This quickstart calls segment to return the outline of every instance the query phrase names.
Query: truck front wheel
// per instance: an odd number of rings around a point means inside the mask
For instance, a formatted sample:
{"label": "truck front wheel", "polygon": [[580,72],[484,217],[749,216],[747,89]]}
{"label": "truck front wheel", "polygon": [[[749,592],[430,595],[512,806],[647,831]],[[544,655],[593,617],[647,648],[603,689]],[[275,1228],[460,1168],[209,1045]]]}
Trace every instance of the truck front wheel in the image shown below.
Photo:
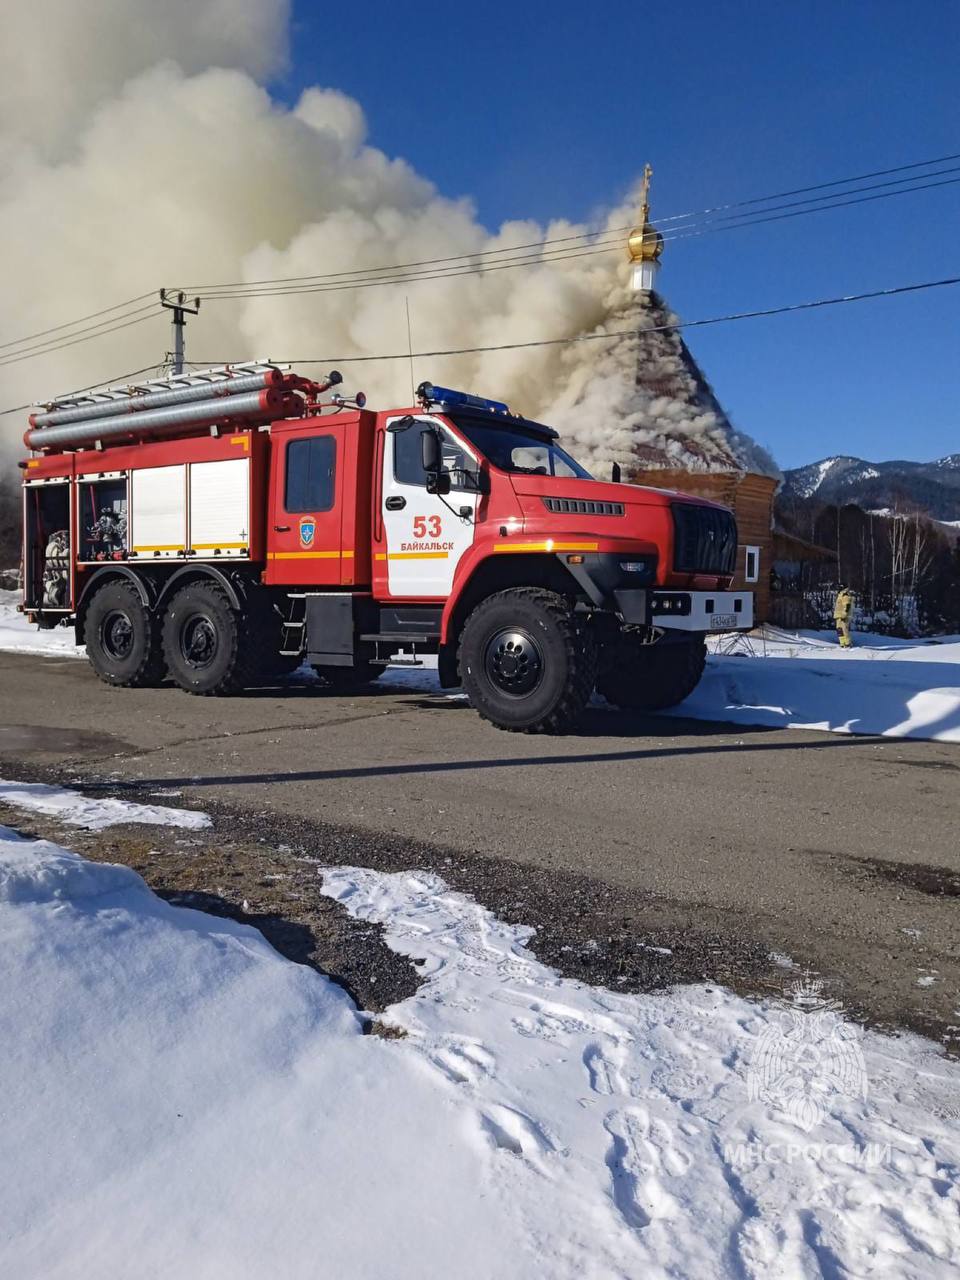
{"label": "truck front wheel", "polygon": [[705,667],[706,649],[702,635],[697,634],[676,642],[642,645],[628,635],[621,635],[603,654],[597,689],[610,703],[625,709],[644,711],[658,711],[677,705],[693,692],[700,680]]}
{"label": "truck front wheel", "polygon": [[156,618],[143,603],[135,586],[131,582],[113,581],[100,588],[91,600],[84,619],[84,637],[88,657],[97,676],[107,684],[126,687],[146,687],[160,684],[164,675],[164,664],[160,649],[159,628]]}
{"label": "truck front wheel", "polygon": [[208,696],[220,696],[236,693],[253,680],[264,656],[258,653],[259,628],[233,609],[224,589],[215,582],[194,582],[182,588],[170,602],[163,622],[163,651],[170,674],[179,687],[190,693]]}
{"label": "truck front wheel", "polygon": [[467,618],[460,640],[459,666],[464,688],[474,709],[483,717],[501,729],[531,733],[560,733],[572,727],[580,717],[593,691],[597,673],[597,646],[586,624],[561,595],[543,588],[519,587],[500,592],[482,601]]}

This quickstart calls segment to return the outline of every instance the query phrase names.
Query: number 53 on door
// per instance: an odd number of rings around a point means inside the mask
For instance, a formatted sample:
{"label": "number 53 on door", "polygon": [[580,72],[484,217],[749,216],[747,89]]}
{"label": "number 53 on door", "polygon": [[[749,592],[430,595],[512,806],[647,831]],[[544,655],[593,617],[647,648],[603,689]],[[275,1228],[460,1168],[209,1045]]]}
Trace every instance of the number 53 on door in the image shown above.
{"label": "number 53 on door", "polygon": [[432,538],[440,538],[442,531],[442,519],[440,515],[436,514],[428,516],[417,515],[413,519],[413,538],[422,539],[428,536]]}

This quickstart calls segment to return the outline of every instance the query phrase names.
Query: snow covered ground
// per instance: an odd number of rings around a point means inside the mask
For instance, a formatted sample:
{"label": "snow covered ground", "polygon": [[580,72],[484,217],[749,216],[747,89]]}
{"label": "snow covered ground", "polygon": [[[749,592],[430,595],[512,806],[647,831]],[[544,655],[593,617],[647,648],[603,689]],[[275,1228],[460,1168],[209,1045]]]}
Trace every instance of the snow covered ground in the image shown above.
{"label": "snow covered ground", "polygon": [[282,960],[252,928],[161,903],[129,868],[89,863],[52,843],[27,841],[0,827],[0,1113],[0,1273],[24,1280],[189,1276],[194,1280],[318,1277],[644,1277],[879,1277],[912,1280],[952,1276],[960,1265],[960,1067],[920,1038],[862,1034],[784,963],[785,1001],[755,1003],[706,984],[652,995],[619,995],[561,978],[525,949],[530,930],[507,926],[429,873],[384,874],[348,867],[320,869],[324,890],[360,920],[383,923],[388,945],[418,962],[425,984],[383,1018],[408,1034],[394,1041],[366,1035],[347,995],[314,971]]}
{"label": "snow covered ground", "polygon": [[815,631],[791,633],[768,627],[765,638],[751,638],[747,655],[717,654],[709,658],[706,674],[694,694],[670,714],[710,720],[960,742],[960,636],[942,636],[933,641],[911,641],[869,634],[855,635],[855,648],[841,651],[833,634]]}
{"label": "snow covered ground", "polygon": [[[711,653],[705,677],[693,695],[669,714],[714,721],[960,742],[960,636],[944,636],[935,642],[907,641],[871,634],[856,635],[854,649],[841,651],[832,633],[810,631],[791,634],[769,627],[764,638],[753,638],[736,653]],[[74,647],[72,630],[39,631],[15,613],[16,592],[0,592],[0,650],[83,656],[84,650]],[[392,668],[381,678],[382,683],[410,691],[439,692],[434,660],[428,658],[425,668]]]}
{"label": "snow covered ground", "polygon": [[111,826],[128,823],[173,826],[194,830],[210,828],[210,818],[204,813],[165,806],[147,805],[109,798],[89,798],[74,790],[44,784],[15,782],[0,779],[0,802],[20,810],[52,817],[64,823],[98,831]]}
{"label": "snow covered ground", "polygon": [[15,609],[21,598],[19,591],[5,590],[0,589],[0,650],[10,652],[26,652],[57,656],[67,655],[84,657],[85,651],[74,646],[74,630],[60,627],[43,631],[28,623]]}

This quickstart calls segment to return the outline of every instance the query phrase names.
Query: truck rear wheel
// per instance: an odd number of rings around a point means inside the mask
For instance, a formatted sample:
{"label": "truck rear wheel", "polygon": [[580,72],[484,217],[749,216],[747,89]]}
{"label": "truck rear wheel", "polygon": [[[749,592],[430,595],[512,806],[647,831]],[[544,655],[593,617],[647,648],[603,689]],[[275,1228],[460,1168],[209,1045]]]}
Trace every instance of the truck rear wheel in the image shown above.
{"label": "truck rear wheel", "polygon": [[192,582],[176,593],[169,605],[163,623],[163,651],[170,674],[179,687],[190,693],[207,696],[223,696],[238,692],[253,680],[255,672],[264,664],[258,649],[259,631],[251,620],[241,617],[232,607],[226,591],[216,582]]}
{"label": "truck rear wheel", "polygon": [[472,706],[483,717],[501,729],[531,733],[560,733],[572,727],[580,717],[593,691],[597,670],[597,646],[585,623],[561,595],[542,588],[520,587],[499,592],[482,601],[467,618],[460,640],[459,663],[462,680]]}
{"label": "truck rear wheel", "polygon": [[628,635],[621,636],[604,652],[597,689],[608,701],[624,709],[647,711],[663,710],[679,704],[695,689],[701,678],[705,667],[706,649],[702,635],[697,635],[676,642],[643,645]]}
{"label": "truck rear wheel", "polygon": [[89,603],[84,620],[84,636],[88,657],[97,676],[108,684],[125,687],[146,687],[159,684],[164,676],[164,664],[161,652],[157,619],[143,603],[135,586],[131,582],[113,581],[100,588]]}

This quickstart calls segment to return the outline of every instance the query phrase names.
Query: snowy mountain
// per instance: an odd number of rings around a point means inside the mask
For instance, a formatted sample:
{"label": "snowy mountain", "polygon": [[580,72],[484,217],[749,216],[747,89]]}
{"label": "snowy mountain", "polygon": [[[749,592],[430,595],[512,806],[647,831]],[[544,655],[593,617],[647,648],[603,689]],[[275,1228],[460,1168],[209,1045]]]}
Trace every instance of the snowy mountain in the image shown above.
{"label": "snowy mountain", "polygon": [[894,461],[874,463],[853,457],[840,455],[785,472],[782,493],[785,498],[815,499],[830,504],[854,503],[866,510],[880,511],[904,509],[913,510],[920,509],[936,520],[947,522],[960,521],[960,454],[953,454],[931,462]]}

